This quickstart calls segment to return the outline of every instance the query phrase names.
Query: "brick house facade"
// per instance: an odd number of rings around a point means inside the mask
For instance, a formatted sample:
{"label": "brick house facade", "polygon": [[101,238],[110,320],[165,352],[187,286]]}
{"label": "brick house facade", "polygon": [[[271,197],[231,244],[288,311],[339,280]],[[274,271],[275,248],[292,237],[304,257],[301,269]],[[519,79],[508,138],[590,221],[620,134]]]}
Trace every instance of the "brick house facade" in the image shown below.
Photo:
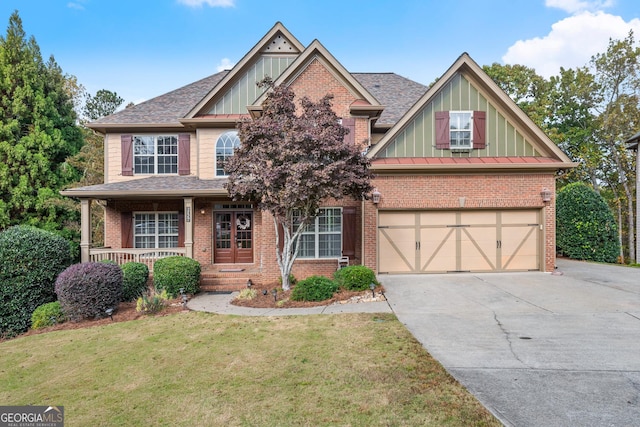
{"label": "brick house facade", "polygon": [[[316,227],[305,235],[303,253],[294,265],[293,274],[299,279],[314,274],[332,275],[340,257],[347,256],[350,263],[367,265],[379,274],[473,271],[553,270],[555,262],[555,176],[557,171],[574,165],[489,78],[465,53],[430,88],[392,73],[349,73],[318,40],[305,47],[279,22],[231,70],[218,73],[174,91],[93,122],[88,126],[105,135],[105,184],[71,189],[62,193],[82,200],[82,261],[110,258],[120,262],[177,254],[192,257],[202,265],[204,285],[241,285],[250,279],[255,282],[276,283],[280,275],[275,256],[275,230],[271,216],[248,203],[231,202],[224,188],[224,157],[233,155],[233,144],[239,143],[234,133],[238,120],[258,116],[265,95],[254,83],[269,75],[276,84],[290,85],[298,98],[306,96],[315,101],[327,94],[333,95],[333,109],[349,132],[344,141],[358,145],[371,161],[378,200],[326,200]],[[88,223],[90,205],[96,199],[105,209],[105,248],[93,248]]]}

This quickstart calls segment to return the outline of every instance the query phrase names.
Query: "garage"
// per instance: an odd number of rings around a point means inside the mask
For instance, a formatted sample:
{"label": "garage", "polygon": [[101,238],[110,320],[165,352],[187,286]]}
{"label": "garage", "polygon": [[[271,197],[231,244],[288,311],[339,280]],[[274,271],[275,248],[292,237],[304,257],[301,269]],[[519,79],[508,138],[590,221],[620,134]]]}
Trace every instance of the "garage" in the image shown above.
{"label": "garage", "polygon": [[378,272],[382,274],[470,272],[525,271],[540,270],[542,225],[540,209],[522,210],[394,211],[380,211],[378,219]]}

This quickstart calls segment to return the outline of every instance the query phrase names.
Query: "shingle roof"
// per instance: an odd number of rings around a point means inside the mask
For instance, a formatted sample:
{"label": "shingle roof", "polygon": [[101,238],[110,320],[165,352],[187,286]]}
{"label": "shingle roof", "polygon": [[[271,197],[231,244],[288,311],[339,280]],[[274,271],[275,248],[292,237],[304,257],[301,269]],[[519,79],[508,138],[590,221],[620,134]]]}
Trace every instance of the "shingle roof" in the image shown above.
{"label": "shingle roof", "polygon": [[419,83],[393,73],[351,73],[385,108],[377,122],[377,125],[394,125],[428,89],[428,87]]}
{"label": "shingle roof", "polygon": [[[228,71],[224,71],[210,76],[165,94],[102,118],[91,123],[88,127],[99,128],[103,125],[139,125],[143,124],[156,125],[180,125],[179,119],[183,118],[187,113],[215,87],[217,83],[225,77]],[[385,108],[376,125],[390,126],[397,122],[402,116],[427,90],[426,86],[393,73],[352,73],[353,77],[359,81]]]}
{"label": "shingle roof", "polygon": [[91,123],[89,127],[98,127],[102,124],[179,124],[178,119],[183,117],[205,96],[213,89],[218,82],[224,78],[229,71],[223,71],[204,78],[200,80],[185,86],[136,105],[102,118]]}
{"label": "shingle roof", "polygon": [[162,176],[160,175],[132,180],[74,188],[62,191],[61,194],[72,197],[86,197],[107,198],[114,197],[121,198],[129,194],[133,195],[137,198],[148,196],[159,197],[157,196],[176,197],[228,194],[224,188],[224,184],[228,178],[202,179],[192,176]]}

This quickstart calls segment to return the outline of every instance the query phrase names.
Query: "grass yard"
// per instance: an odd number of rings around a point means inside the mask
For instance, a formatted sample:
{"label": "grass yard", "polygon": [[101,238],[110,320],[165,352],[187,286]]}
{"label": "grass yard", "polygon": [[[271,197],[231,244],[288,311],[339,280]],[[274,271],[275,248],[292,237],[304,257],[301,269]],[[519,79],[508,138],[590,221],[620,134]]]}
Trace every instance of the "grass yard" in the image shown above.
{"label": "grass yard", "polygon": [[447,426],[497,426],[502,425],[489,413],[432,358],[393,315],[352,314],[287,317],[235,317],[196,312],[185,312],[172,315],[23,337],[0,343],[0,405],[57,405],[65,407],[65,426]]}

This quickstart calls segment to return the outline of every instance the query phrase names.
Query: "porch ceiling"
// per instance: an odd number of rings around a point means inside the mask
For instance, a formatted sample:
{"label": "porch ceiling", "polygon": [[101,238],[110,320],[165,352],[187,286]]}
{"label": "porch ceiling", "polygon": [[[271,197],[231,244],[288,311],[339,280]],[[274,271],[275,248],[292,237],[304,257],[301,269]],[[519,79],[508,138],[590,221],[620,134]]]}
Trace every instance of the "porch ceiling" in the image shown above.
{"label": "porch ceiling", "polygon": [[61,191],[64,196],[80,198],[111,199],[170,198],[182,197],[228,196],[228,192],[224,187],[227,178],[221,178],[206,180],[191,176],[152,176],[144,178],[129,180],[120,182],[73,188]]}

